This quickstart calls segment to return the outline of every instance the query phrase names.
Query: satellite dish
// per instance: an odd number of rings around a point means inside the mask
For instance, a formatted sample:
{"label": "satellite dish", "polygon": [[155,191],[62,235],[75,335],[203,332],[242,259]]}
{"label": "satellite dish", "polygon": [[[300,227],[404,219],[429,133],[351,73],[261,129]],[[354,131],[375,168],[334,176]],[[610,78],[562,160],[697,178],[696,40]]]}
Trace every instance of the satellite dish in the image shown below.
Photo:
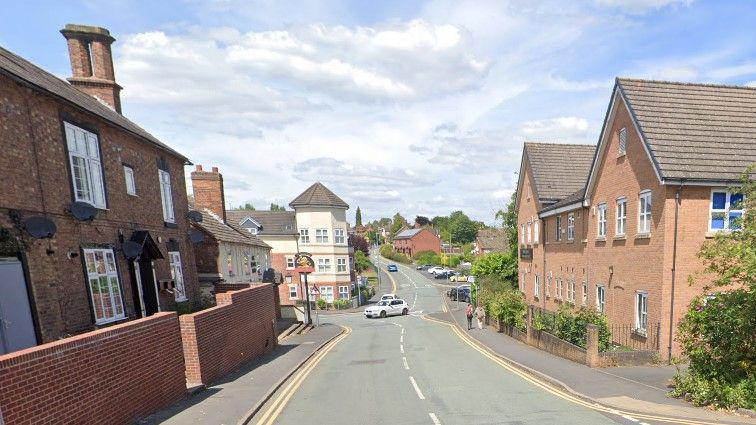
{"label": "satellite dish", "polygon": [[202,222],[203,218],[201,212],[196,210],[189,210],[187,214],[187,218],[191,221],[197,223]]}
{"label": "satellite dish", "polygon": [[90,221],[94,219],[97,212],[96,208],[89,204],[81,201],[77,201],[70,205],[69,210],[74,217],[78,220],[85,221]]}
{"label": "satellite dish", "polygon": [[130,260],[136,259],[141,255],[142,251],[142,247],[139,243],[132,241],[127,241],[122,244],[121,248],[125,257]]}
{"label": "satellite dish", "polygon": [[189,237],[191,241],[192,242],[196,244],[201,243],[203,242],[205,237],[203,233],[195,229],[191,229],[189,232]]}
{"label": "satellite dish", "polygon": [[57,229],[55,223],[48,218],[40,216],[32,217],[25,220],[24,225],[25,230],[33,237],[39,239],[52,238],[55,234]]}

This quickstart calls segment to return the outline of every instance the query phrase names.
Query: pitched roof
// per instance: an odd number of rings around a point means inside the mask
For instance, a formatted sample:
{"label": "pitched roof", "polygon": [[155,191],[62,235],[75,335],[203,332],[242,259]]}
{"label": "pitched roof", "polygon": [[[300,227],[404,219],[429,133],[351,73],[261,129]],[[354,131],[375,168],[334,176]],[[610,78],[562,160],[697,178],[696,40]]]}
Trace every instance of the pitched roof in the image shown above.
{"label": "pitched roof", "polygon": [[348,209],[349,205],[336,195],[329,189],[319,182],[316,182],[294,199],[289,205],[292,207],[306,207],[310,206],[321,207],[335,207]]}
{"label": "pitched roof", "polygon": [[564,198],[584,187],[590,170],[596,146],[594,145],[526,142],[524,150],[528,160],[535,184],[535,190],[539,200],[556,201]]}
{"label": "pitched roof", "polygon": [[397,233],[394,239],[410,239],[419,233],[424,229],[422,228],[410,228],[412,229],[407,229]]}
{"label": "pitched roof", "polygon": [[260,235],[298,235],[295,217],[295,212],[291,211],[272,211],[226,210],[227,222],[240,225],[248,216],[260,224],[263,228],[257,233]]}
{"label": "pitched roof", "polygon": [[740,175],[748,165],[756,163],[756,88],[720,85],[698,84],[618,78],[617,86],[623,95],[645,141],[662,179],[686,179],[714,181],[730,181],[739,180]]}
{"label": "pitched roof", "polygon": [[505,231],[502,229],[482,229],[477,232],[476,242],[480,249],[498,251],[506,251],[508,243]]}
{"label": "pitched roof", "polygon": [[203,219],[200,223],[192,223],[211,235],[216,239],[220,241],[252,245],[271,248],[258,238],[250,234],[245,236],[242,230],[237,230],[226,224],[216,215],[205,209],[201,211]]}
{"label": "pitched roof", "polygon": [[564,207],[583,201],[585,193],[585,188],[581,188],[581,189],[557,202],[553,204],[547,206],[541,209],[538,213],[542,213],[558,209],[559,208]]}
{"label": "pitched roof", "polygon": [[70,103],[79,108],[96,115],[114,125],[143,139],[159,148],[176,156],[184,161],[189,162],[187,158],[163,143],[143,129],[117,112],[106,106],[96,99],[74,87],[67,82],[59,78],[4,48],[0,47],[0,73],[4,74],[17,81]]}

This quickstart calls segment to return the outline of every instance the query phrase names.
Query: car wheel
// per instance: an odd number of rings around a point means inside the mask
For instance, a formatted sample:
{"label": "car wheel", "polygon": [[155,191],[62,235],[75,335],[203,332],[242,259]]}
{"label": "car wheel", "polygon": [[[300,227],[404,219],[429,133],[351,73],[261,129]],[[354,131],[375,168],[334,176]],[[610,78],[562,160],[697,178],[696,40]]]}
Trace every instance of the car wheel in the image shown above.
{"label": "car wheel", "polygon": [[404,308],[402,312],[402,315],[407,315],[409,312],[407,308]]}
{"label": "car wheel", "polygon": [[380,313],[380,317],[383,318],[387,317],[386,316],[386,312],[385,311],[381,311]]}

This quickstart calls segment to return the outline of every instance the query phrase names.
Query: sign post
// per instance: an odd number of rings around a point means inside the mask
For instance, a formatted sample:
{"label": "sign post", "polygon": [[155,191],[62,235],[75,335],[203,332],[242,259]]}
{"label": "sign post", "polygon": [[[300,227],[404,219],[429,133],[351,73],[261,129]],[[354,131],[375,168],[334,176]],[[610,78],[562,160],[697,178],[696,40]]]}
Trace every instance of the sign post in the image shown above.
{"label": "sign post", "polygon": [[307,278],[310,273],[314,272],[314,262],[310,254],[305,252],[296,253],[295,260],[295,271],[299,273],[305,285],[306,303],[306,316],[305,321],[307,325],[312,325],[312,321],[310,303],[310,290],[309,290]]}

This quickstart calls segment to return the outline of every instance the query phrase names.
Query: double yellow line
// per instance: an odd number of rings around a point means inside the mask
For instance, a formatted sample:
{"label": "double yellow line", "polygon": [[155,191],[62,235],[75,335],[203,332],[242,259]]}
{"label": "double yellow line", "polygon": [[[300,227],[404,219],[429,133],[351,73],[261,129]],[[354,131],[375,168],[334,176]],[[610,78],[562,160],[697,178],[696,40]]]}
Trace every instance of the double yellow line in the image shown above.
{"label": "double yellow line", "polygon": [[310,373],[325,356],[330,351],[342,340],[348,336],[353,330],[347,326],[342,326],[343,332],[324,346],[321,350],[307,362],[305,367],[295,374],[290,380],[289,384],[283,389],[275,400],[271,403],[269,407],[256,423],[259,425],[264,425],[273,424],[280,414],[288,402]]}
{"label": "double yellow line", "polygon": [[707,422],[674,417],[670,417],[651,415],[621,410],[586,401],[563,389],[557,387],[547,381],[538,378],[519,369],[504,361],[490,349],[472,338],[460,330],[456,325],[423,315],[423,319],[451,327],[451,328],[458,337],[481,354],[512,373],[549,393],[578,405],[597,411],[620,416],[630,416],[635,419],[656,421],[679,424],[690,425],[722,425],[718,422]]}

